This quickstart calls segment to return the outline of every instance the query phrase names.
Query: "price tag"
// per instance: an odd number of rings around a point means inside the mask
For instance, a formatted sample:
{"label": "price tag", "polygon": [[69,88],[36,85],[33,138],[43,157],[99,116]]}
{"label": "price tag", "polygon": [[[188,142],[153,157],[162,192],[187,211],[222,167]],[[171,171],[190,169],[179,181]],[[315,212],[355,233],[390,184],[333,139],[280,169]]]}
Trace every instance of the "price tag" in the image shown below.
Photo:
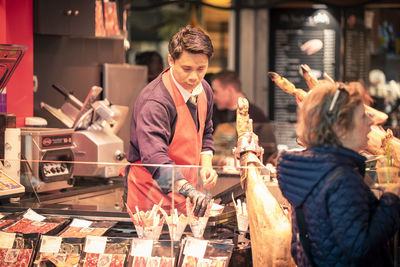
{"label": "price tag", "polygon": [[188,236],[183,253],[185,255],[191,256],[199,258],[203,258],[204,257],[208,242],[207,240],[202,240],[189,237]]}
{"label": "price tag", "polygon": [[107,237],[97,236],[87,236],[86,239],[84,251],[88,253],[92,253],[103,254],[104,252],[107,240]]}
{"label": "price tag", "polygon": [[13,247],[13,245],[15,238],[16,233],[12,233],[0,232],[0,248],[6,248],[8,249]]}
{"label": "price tag", "polygon": [[151,257],[152,250],[153,246],[153,240],[138,239],[134,238],[132,241],[131,252],[131,256],[138,256],[147,257]]}
{"label": "price tag", "polygon": [[94,222],[90,221],[81,219],[76,219],[77,218],[73,219],[73,220],[70,225],[72,227],[88,227]]}
{"label": "price tag", "polygon": [[37,227],[41,227],[46,225],[46,222],[37,221],[33,221],[32,223],[31,221],[31,225]]}
{"label": "price tag", "polygon": [[62,237],[58,236],[48,236],[44,235],[43,234],[40,248],[40,252],[51,253],[58,253],[61,246]]}
{"label": "price tag", "polygon": [[29,208],[25,214],[23,216],[24,218],[36,221],[42,221],[47,217],[45,217],[41,215],[40,215],[31,209]]}
{"label": "price tag", "polygon": [[95,229],[96,228],[87,227],[83,227],[85,228],[81,228],[79,232],[84,233],[89,233],[94,231]]}

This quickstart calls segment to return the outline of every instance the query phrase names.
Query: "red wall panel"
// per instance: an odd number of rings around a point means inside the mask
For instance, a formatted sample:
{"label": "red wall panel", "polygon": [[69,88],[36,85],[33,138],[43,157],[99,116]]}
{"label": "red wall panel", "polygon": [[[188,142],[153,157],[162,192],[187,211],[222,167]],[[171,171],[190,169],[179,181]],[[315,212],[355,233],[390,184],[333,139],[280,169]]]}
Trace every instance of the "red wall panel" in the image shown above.
{"label": "red wall panel", "polygon": [[7,44],[15,44],[26,45],[28,49],[16,70],[10,80],[7,86],[7,113],[14,113],[17,117],[17,127],[23,126],[25,117],[33,116],[33,0],[0,0],[0,43]]}
{"label": "red wall panel", "polygon": [[5,32],[6,17],[5,10],[5,0],[0,0],[0,43],[3,43],[6,37]]}

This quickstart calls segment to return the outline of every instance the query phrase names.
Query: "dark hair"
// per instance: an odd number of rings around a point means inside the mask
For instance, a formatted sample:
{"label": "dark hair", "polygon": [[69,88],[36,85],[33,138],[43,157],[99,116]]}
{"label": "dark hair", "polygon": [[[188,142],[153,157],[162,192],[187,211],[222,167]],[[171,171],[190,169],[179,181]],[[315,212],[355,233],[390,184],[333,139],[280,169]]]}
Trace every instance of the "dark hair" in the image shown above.
{"label": "dark hair", "polygon": [[233,71],[228,70],[224,70],[216,74],[212,77],[212,81],[217,80],[224,86],[228,85],[232,85],[236,90],[238,92],[242,91],[241,90],[241,82],[237,74]]}
{"label": "dark hair", "polygon": [[[342,84],[343,89],[339,89],[334,83],[325,81],[320,81],[318,85],[310,92],[304,100],[298,114],[297,134],[302,144],[308,148],[330,144],[333,145],[342,145],[334,129],[335,126],[346,131],[350,130],[354,124],[353,119],[354,111],[359,105],[363,103],[363,98],[359,91],[354,88],[354,84],[348,85]],[[329,109],[337,90],[340,90],[337,100],[330,113]]]}
{"label": "dark hair", "polygon": [[158,63],[161,63],[159,64],[163,65],[163,60],[160,54],[156,51],[143,51],[145,52],[140,52],[136,54],[135,59],[135,63],[138,65],[148,65],[153,59],[157,59]]}
{"label": "dark hair", "polygon": [[144,65],[148,67],[148,80],[150,81],[157,77],[163,70],[164,66],[163,65],[163,60],[160,54],[156,51],[144,51],[146,52],[141,52],[135,55],[135,63],[138,65]]}
{"label": "dark hair", "polygon": [[209,36],[204,33],[201,29],[197,28],[193,28],[192,26],[188,25],[188,26],[181,28],[171,39],[168,46],[169,53],[174,60],[178,59],[183,51],[185,51],[196,54],[206,54],[209,60],[213,56],[213,46]]}

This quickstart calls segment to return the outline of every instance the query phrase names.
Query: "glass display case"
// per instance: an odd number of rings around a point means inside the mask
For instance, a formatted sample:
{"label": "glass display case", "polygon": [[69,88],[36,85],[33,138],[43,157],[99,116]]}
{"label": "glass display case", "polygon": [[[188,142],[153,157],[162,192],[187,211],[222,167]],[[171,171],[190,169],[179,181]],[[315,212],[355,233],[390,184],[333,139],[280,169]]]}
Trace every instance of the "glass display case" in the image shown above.
{"label": "glass display case", "polygon": [[[1,164],[0,172],[3,177],[0,200],[1,234],[8,238],[33,239],[36,245],[29,250],[38,252],[35,257],[33,252],[26,255],[27,261],[37,267],[46,262],[79,262],[89,267],[96,262],[126,262],[131,266],[138,266],[144,262],[152,262],[153,266],[177,266],[185,266],[191,262],[203,262],[209,265],[228,266],[231,257],[236,257],[251,265],[249,231],[247,226],[238,230],[237,207],[240,202],[241,217],[246,215],[245,195],[240,182],[240,168],[233,166],[228,174],[222,168],[214,168],[219,175],[218,183],[212,188],[205,188],[201,176],[202,168],[198,166],[181,166],[163,165],[150,167],[162,168],[167,175],[171,175],[170,188],[163,190],[156,181],[135,184],[149,166],[141,164],[98,162],[94,163],[76,161],[67,156],[69,147],[65,146],[54,154],[58,157],[24,157],[18,160],[8,159],[1,162],[19,166],[20,177],[9,175],[10,169]],[[195,213],[196,205],[175,188],[180,178],[190,180],[194,188],[209,197],[208,205],[203,205],[204,210],[201,216]],[[83,168],[94,168],[100,170],[93,173],[101,173],[103,168],[117,168],[121,176],[108,177],[90,176],[76,176],[73,170]],[[135,180],[131,179],[125,180],[126,167],[136,173]],[[4,253],[13,250],[28,251],[25,247],[3,247]],[[269,173],[263,170],[263,179],[272,184]],[[126,185],[136,193],[124,196]],[[17,192],[13,191],[14,183],[24,190]],[[18,233],[14,237],[7,233]],[[39,138],[38,143],[44,140]]]}

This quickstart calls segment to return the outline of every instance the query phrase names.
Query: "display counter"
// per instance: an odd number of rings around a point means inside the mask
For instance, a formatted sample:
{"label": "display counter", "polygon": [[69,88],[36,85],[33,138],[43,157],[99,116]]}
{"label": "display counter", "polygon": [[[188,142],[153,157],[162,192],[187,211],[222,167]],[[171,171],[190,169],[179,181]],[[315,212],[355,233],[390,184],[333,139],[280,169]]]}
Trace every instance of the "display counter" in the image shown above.
{"label": "display counter", "polygon": [[[139,226],[133,223],[136,213],[142,214],[151,212],[142,208],[131,210],[131,215],[124,203],[123,198],[125,182],[125,177],[79,177],[72,174],[77,165],[82,164],[81,168],[88,168],[90,163],[71,161],[45,161],[33,162],[26,159],[19,162],[21,177],[15,177],[7,174],[7,168],[2,166],[1,173],[23,188],[23,192],[1,196],[0,214],[5,222],[10,218],[14,220],[12,224],[25,219],[25,214],[32,211],[46,219],[40,222],[34,222],[33,226],[43,223],[51,224],[55,221],[63,220],[59,227],[49,232],[43,232],[38,236],[37,253],[35,260],[31,259],[31,265],[35,266],[34,262],[37,258],[43,238],[60,237],[78,220],[92,222],[92,226],[102,222],[110,222],[110,226],[99,236],[110,238],[124,238],[129,240],[131,248],[135,239],[147,240],[139,230]],[[214,198],[216,210],[210,208],[206,217],[204,227],[192,225],[189,221],[195,219],[199,224],[202,219],[193,217],[189,220],[190,216],[185,209],[169,209],[165,208],[164,213],[157,211],[160,228],[159,236],[149,238],[155,242],[171,242],[171,232],[169,220],[175,210],[177,218],[187,220],[184,228],[179,238],[175,237],[170,246],[178,250],[174,257],[178,266],[182,265],[184,260],[190,256],[201,260],[208,259],[210,263],[216,257],[220,260],[229,259],[225,266],[251,266],[251,249],[249,231],[238,232],[236,212],[232,204],[232,196],[230,192],[230,201],[226,200],[222,202],[222,196],[240,185],[239,171],[227,173],[216,167],[219,177],[217,185],[211,190],[201,188],[201,180],[198,186],[199,190],[211,194]],[[71,176],[57,179],[42,179],[45,173],[40,170],[34,174],[31,170],[35,166],[71,166]],[[181,255],[188,239],[195,243],[199,240],[206,241],[192,246],[206,246],[204,255],[193,254]],[[162,166],[170,169],[175,184],[175,173],[194,173],[197,177],[200,172],[199,166]],[[222,240],[230,252],[226,256],[215,256],[215,245],[213,241]],[[94,168],[111,168],[122,169],[131,164],[125,163],[116,165],[103,162],[96,162]],[[10,232],[14,231],[23,238],[31,237],[31,232],[24,232],[25,230],[11,228]],[[236,199],[245,199],[243,188],[241,193],[232,195]],[[1,232],[7,232],[10,226],[1,226]],[[133,264],[133,256],[127,254],[127,261]],[[59,185],[61,180],[64,184],[59,188],[54,188],[54,183]],[[54,177],[63,172],[55,170]],[[154,242],[153,247],[164,246]],[[85,236],[86,240],[91,234],[87,228],[89,234]],[[88,255],[81,253],[81,258]],[[62,238],[61,243],[68,242]],[[51,176],[48,172],[47,177]],[[145,167],[141,165],[136,167]],[[7,190],[3,190],[5,194]]]}
{"label": "display counter", "polygon": [[[4,193],[1,199],[0,212],[3,217],[0,224],[0,235],[7,233],[16,233],[15,237],[24,240],[32,240],[32,234],[38,234],[34,250],[36,254],[32,254],[30,264],[34,266],[39,259],[45,261],[49,259],[46,248],[42,248],[42,243],[50,242],[54,237],[61,242],[59,247],[74,245],[70,238],[81,238],[81,251],[78,259],[82,261],[95,254],[100,258],[109,252],[109,247],[120,246],[125,247],[125,266],[137,266],[132,263],[140,257],[158,262],[165,258],[173,258],[175,266],[182,266],[185,261],[205,261],[210,264],[214,260],[225,262],[223,266],[252,266],[252,257],[251,252],[252,242],[248,227],[244,228],[238,210],[242,210],[241,215],[246,215],[244,205],[248,200],[241,182],[243,176],[249,175],[249,169],[232,166],[219,168],[215,168],[219,176],[217,184],[210,190],[204,189],[200,178],[201,166],[158,166],[165,168],[172,176],[171,206],[167,207],[157,202],[148,209],[134,206],[128,209],[123,200],[125,181],[124,177],[73,176],[74,168],[81,163],[81,169],[88,168],[91,163],[72,161],[38,161],[36,166],[43,166],[51,167],[46,179],[43,179],[44,173],[39,167],[38,176],[30,171],[34,163],[25,159],[19,162],[21,176],[19,178],[8,175],[4,166],[0,169],[7,179],[12,179],[13,183],[2,182],[3,187],[19,185],[25,190],[19,193],[12,192],[8,197]],[[199,190],[212,194],[216,209],[212,205],[204,217],[195,217],[187,207],[181,208],[174,201],[174,185],[179,174],[189,174],[196,175]],[[268,211],[280,213],[290,207],[283,197],[270,169],[264,167],[251,167],[266,187],[272,198],[277,204],[269,204]],[[90,168],[112,168],[120,170],[123,176],[125,167],[144,168],[147,166],[127,163],[113,164],[105,162],[96,162]],[[144,240],[152,240],[151,251],[146,254],[131,251],[134,246],[145,246]],[[103,242],[104,250],[100,252],[86,244],[88,242]],[[72,176],[64,176],[61,169],[57,172],[57,166],[70,166]],[[229,255],[217,252],[219,246],[226,246]],[[190,249],[195,252],[201,247],[205,248],[202,253],[185,251],[186,246],[194,246]],[[156,188],[149,188],[149,198],[142,198],[142,202],[151,202],[150,193]],[[58,185],[60,181],[65,185],[55,190],[53,184]],[[33,212],[38,214],[32,217],[23,217]],[[48,231],[44,229],[49,225],[56,226]],[[183,222],[183,228],[178,230],[180,222]],[[27,225],[26,218],[32,221]],[[93,236],[101,238],[93,240]],[[90,248],[85,252],[85,246]],[[42,188],[38,192],[35,188]],[[17,226],[23,223],[24,227]],[[10,223],[2,225],[5,221]],[[8,249],[18,249],[14,247]]]}

